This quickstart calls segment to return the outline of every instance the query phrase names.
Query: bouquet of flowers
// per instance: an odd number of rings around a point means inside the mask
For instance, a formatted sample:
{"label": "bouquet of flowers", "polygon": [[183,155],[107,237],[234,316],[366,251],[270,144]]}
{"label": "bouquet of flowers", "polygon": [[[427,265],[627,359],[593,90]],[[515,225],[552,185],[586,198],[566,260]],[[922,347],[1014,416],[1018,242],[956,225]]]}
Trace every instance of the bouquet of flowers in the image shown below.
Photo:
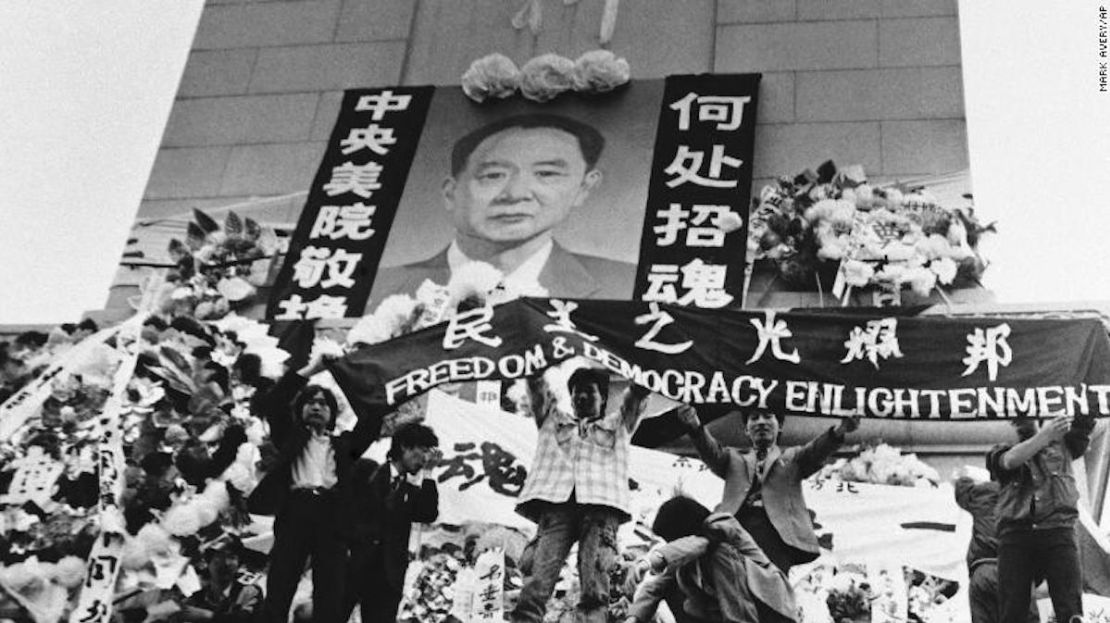
{"label": "bouquet of flowers", "polygon": [[995,227],[980,225],[971,207],[953,209],[942,206],[925,188],[905,185],[877,186],[869,183],[860,165],[839,169],[829,160],[815,171],[808,170],[792,178],[780,177],[774,185],[766,186],[753,202],[749,232],[749,253],[754,259],[769,261],[788,285],[806,290],[818,284],[818,273],[837,270],[845,286],[862,287],[873,286],[896,291],[906,287],[926,296],[939,284],[959,287],[978,282],[987,265],[976,251],[980,236]]}
{"label": "bouquet of flowers", "polygon": [[824,467],[818,475],[819,479],[834,477],[843,481],[902,486],[936,486],[941,479],[937,470],[921,461],[914,453],[903,454],[900,450],[884,443],[880,443],[874,446],[867,447],[856,457],[849,459],[841,459]]}
{"label": "bouquet of flowers", "polygon": [[949,600],[958,590],[957,582],[947,580],[919,571],[907,567],[905,571],[908,587],[908,600],[909,604],[908,621],[922,623],[946,623],[953,620]]}
{"label": "bouquet of flowers", "polygon": [[547,292],[537,283],[526,287],[513,289],[503,284],[504,275],[489,263],[473,261],[455,270],[446,286],[424,280],[414,296],[399,294],[388,297],[381,302],[374,312],[363,317],[348,331],[347,348],[355,348],[360,344],[373,345],[447,320],[459,313],[516,299],[521,296],[546,296]]}
{"label": "bouquet of flowers", "polygon": [[46,367],[55,356],[67,350],[80,341],[100,329],[93,320],[86,319],[78,323],[66,323],[52,329],[47,333],[39,331],[28,331],[20,334],[13,339],[0,341],[0,403],[14,394]]}
{"label": "bouquet of flowers", "polygon": [[850,563],[839,565],[823,564],[819,562],[802,573],[792,573],[799,609],[797,620],[815,623],[848,623],[871,620],[871,591],[864,566]]}
{"label": "bouquet of flowers", "polygon": [[256,262],[274,255],[277,249],[277,240],[273,231],[262,227],[250,218],[243,219],[233,211],[229,211],[222,226],[204,212],[194,209],[193,220],[188,224],[186,240],[171,239],[168,250],[175,267],[167,278],[168,283],[159,296],[161,310],[170,316],[183,315],[203,320],[221,318],[233,309],[238,309],[251,302],[257,287],[264,283],[266,276],[266,266]]}

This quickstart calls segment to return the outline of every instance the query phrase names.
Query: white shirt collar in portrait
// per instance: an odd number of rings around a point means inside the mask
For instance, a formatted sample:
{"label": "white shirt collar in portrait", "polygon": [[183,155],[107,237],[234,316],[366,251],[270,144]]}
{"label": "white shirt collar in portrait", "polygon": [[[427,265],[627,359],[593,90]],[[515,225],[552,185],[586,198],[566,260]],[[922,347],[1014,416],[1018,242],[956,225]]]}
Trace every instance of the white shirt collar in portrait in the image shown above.
{"label": "white shirt collar in portrait", "polygon": [[[501,285],[511,292],[533,292],[539,287],[539,276],[547,262],[553,249],[553,242],[549,241],[534,253],[523,263],[510,273],[504,276]],[[447,250],[447,258],[449,267],[453,274],[457,268],[473,261],[462,252],[456,241],[453,241]]]}

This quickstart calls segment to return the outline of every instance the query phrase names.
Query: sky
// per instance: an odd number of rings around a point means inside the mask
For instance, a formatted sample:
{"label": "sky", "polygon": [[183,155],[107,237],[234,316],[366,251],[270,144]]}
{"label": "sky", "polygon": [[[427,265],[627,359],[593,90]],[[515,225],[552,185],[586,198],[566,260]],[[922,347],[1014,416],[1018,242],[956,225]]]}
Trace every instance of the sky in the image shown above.
{"label": "sky", "polygon": [[[203,5],[203,0],[113,0],[109,2],[3,0],[0,9],[0,222],[0,324],[46,324],[77,321],[84,311],[102,308],[155,157]],[[1041,0],[960,0],[960,25],[972,181],[977,209],[984,220],[999,220],[999,233],[982,246],[992,263],[985,280],[1001,303],[1110,301],[1110,92],[1099,91],[1099,48],[1100,1],[1086,0],[1052,3]]]}

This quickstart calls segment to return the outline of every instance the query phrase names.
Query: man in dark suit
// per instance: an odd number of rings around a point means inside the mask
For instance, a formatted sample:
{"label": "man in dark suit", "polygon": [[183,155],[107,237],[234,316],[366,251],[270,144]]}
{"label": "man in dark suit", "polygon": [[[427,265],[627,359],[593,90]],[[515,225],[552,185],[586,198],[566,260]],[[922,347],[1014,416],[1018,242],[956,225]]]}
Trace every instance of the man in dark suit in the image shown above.
{"label": "man in dark suit", "polygon": [[819,546],[801,489],[801,481],[818,471],[835,450],[843,443],[846,434],[858,429],[859,416],[849,417],[803,446],[783,450],[778,447],[778,437],[785,417],[764,409],[748,408],[741,412],[742,421],[753,448],[746,450],[721,446],[699,419],[692,407],[679,408],[678,417],[688,428],[694,444],[706,465],[718,476],[725,480],[722,501],[714,510],[734,515],[771,561],[785,573],[794,565],[815,560],[819,555]]}
{"label": "man in dark suit", "polygon": [[374,470],[367,478],[359,477],[355,484],[356,535],[349,567],[344,610],[348,616],[356,603],[361,602],[361,618],[364,623],[394,623],[401,598],[405,573],[408,563],[408,543],[412,522],[430,523],[438,517],[438,490],[430,471],[439,461],[438,439],[432,429],[422,424],[412,423],[403,426],[394,432],[387,462]]}
{"label": "man in dark suit", "polygon": [[291,602],[307,560],[311,559],[313,578],[313,620],[317,623],[341,623],[348,541],[353,531],[353,465],[379,435],[384,413],[361,414],[353,431],[333,435],[338,409],[336,397],[327,388],[307,384],[310,377],[324,369],[323,357],[317,353],[302,369],[288,371],[271,390],[255,399],[254,411],[269,420],[271,440],[278,449],[278,457],[274,466],[264,477],[248,499],[248,508],[252,513],[275,515],[274,532],[262,619],[266,623],[286,623]]}
{"label": "man in dark suit", "polygon": [[504,286],[515,293],[534,293],[537,285],[553,297],[630,299],[635,277],[635,264],[570,252],[552,240],[553,229],[584,203],[603,176],[596,166],[606,141],[596,129],[575,119],[553,114],[528,114],[503,118],[472,131],[455,143],[452,153],[451,174],[442,185],[445,204],[457,232],[450,246],[427,260],[378,271],[366,311],[373,312],[382,299],[397,293],[413,294],[426,279],[445,286],[454,270],[474,260],[492,264],[505,275]]}

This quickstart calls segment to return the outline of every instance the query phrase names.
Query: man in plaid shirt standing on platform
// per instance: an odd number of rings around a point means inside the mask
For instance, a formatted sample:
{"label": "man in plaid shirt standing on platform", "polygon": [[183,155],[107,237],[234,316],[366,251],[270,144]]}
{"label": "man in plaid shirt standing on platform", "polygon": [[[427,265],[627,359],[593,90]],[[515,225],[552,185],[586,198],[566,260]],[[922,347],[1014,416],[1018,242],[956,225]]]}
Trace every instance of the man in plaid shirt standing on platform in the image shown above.
{"label": "man in plaid shirt standing on platform", "polygon": [[580,621],[604,623],[607,617],[609,596],[609,571],[617,555],[617,527],[630,518],[630,494],[628,482],[629,445],[643,412],[648,390],[632,385],[624,395],[619,412],[606,415],[609,378],[605,371],[583,367],[572,373],[567,382],[571,397],[573,415],[559,410],[549,389],[540,376],[528,380],[532,414],[539,430],[535,458],[521,493],[517,511],[538,524],[534,562],[511,617],[514,622],[536,623],[543,620],[547,604],[572,545],[577,542],[581,597],[578,607]]}

